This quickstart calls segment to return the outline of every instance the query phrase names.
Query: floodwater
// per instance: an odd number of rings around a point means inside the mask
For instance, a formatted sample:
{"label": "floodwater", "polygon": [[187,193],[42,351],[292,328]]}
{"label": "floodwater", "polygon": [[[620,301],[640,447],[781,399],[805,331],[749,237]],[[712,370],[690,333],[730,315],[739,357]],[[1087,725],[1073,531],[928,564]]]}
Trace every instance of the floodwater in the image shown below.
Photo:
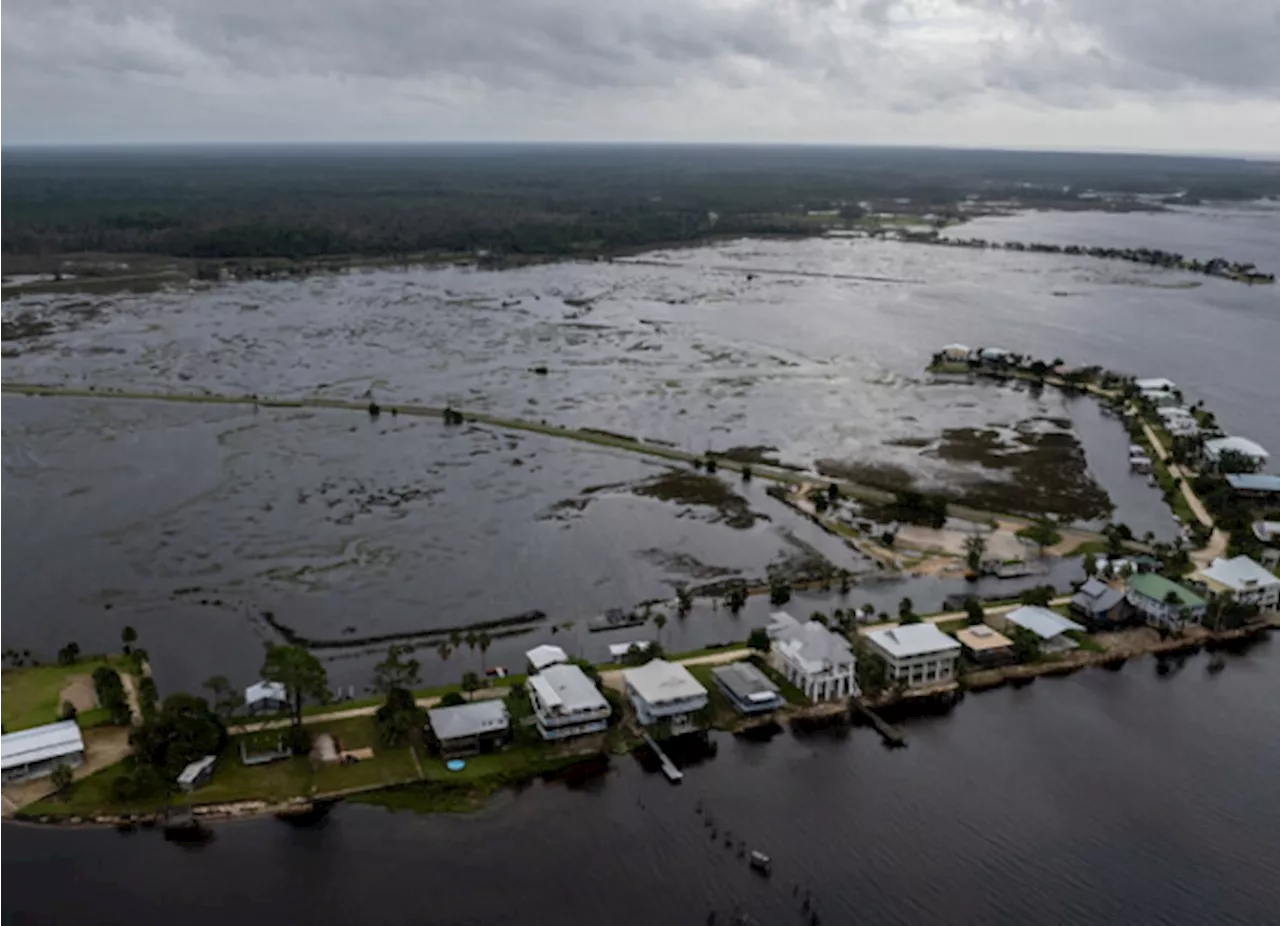
{"label": "floodwater", "polygon": [[[5,921],[24,924],[82,921],[129,924],[175,918],[192,925],[244,922],[493,924],[497,923],[731,923],[739,912],[755,923],[806,923],[805,896],[822,923],[925,924],[1258,924],[1275,922],[1280,908],[1280,801],[1275,788],[1280,749],[1280,651],[1272,640],[1228,659],[1226,670],[1210,675],[1207,655],[1193,656],[1162,677],[1150,656],[1132,661],[1117,673],[1099,669],[966,697],[948,716],[907,721],[908,749],[888,751],[870,729],[804,735],[785,733],[764,744],[717,735],[717,755],[691,768],[678,788],[622,757],[603,778],[573,789],[551,783],[501,795],[474,817],[423,817],[352,805],[340,806],[319,826],[303,830],[270,819],[217,825],[215,840],[197,849],[164,842],[158,833],[4,827]],[[773,877],[759,878],[737,854],[737,841],[773,856]],[[699,804],[715,818],[715,838],[697,811]]]}
{"label": "floodwater", "polygon": [[[1174,525],[1154,488],[1125,470],[1125,432],[1090,401],[1022,387],[933,382],[921,372],[936,347],[959,340],[1176,379],[1191,400],[1204,397],[1226,428],[1280,448],[1272,364],[1280,333],[1278,291],[1120,263],[1050,255],[978,252],[864,240],[826,239],[796,242],[750,240],[648,254],[630,261],[556,264],[511,271],[409,268],[137,294],[32,296],[5,302],[5,360],[5,380],[139,389],[334,396],[456,406],[658,439],[692,451],[761,447],[784,463],[874,468],[923,488],[944,486],[977,499],[1051,497],[1052,509],[1098,524],[1102,492],[1134,531],[1171,537]],[[417,635],[541,610],[547,619],[493,644],[488,663],[515,666],[526,645],[550,637],[594,659],[616,640],[657,635],[657,628],[588,635],[584,623],[604,609],[670,595],[674,585],[803,568],[821,560],[865,574],[870,564],[750,484],[676,495],[659,486],[667,467],[623,452],[384,413],[376,422],[359,413],[5,396],[3,401],[6,646],[48,657],[69,639],[88,649],[112,648],[124,623],[139,629],[164,689],[193,688],[213,673],[249,682],[279,625],[320,643],[336,685],[362,687],[382,636]],[[1106,216],[1107,244],[1144,243],[1259,260],[1280,252],[1280,210],[1240,209],[1240,233],[1219,249],[1224,210],[1196,210],[1166,218],[1157,241],[1147,216]],[[756,600],[738,618],[703,604],[661,632],[671,650],[737,639],[766,618],[767,603]],[[916,579],[857,587],[848,600],[892,609],[904,594],[926,609],[964,586],[958,581]],[[1035,214],[975,223],[974,235],[1007,225],[1020,238],[1044,240],[1094,229],[1081,215]],[[421,648],[427,681],[452,679],[481,660],[466,650],[443,663]],[[830,592],[791,605],[829,609],[842,603]],[[1074,576],[1077,564],[1056,564],[1052,578]]]}

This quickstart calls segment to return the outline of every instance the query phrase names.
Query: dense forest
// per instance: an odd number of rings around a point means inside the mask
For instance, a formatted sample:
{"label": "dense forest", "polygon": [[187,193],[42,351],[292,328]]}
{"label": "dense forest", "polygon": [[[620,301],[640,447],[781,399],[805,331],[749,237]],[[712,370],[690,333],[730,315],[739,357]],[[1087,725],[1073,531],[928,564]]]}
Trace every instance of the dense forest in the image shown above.
{"label": "dense forest", "polygon": [[904,211],[946,213],[967,196],[1065,208],[1084,206],[1079,193],[1089,190],[1153,195],[1185,191],[1184,201],[1252,198],[1280,193],[1280,164],[1236,159],[921,149],[713,146],[325,146],[11,150],[3,152],[3,248],[5,255],[54,255],[78,252],[149,253],[200,259],[287,257],[304,258],[332,255],[398,256],[432,251],[513,254],[597,253],[719,234],[812,232],[806,213],[829,209],[856,216],[858,202],[895,203]]}

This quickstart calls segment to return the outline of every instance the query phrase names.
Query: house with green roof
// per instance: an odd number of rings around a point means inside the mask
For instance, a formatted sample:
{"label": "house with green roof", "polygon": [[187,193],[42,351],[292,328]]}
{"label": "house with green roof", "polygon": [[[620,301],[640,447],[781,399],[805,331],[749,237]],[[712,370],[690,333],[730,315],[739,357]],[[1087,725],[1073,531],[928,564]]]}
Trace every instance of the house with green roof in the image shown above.
{"label": "house with green roof", "polygon": [[1181,585],[1155,573],[1139,573],[1131,576],[1126,583],[1126,600],[1149,624],[1173,630],[1179,629],[1188,621],[1201,621],[1206,609],[1206,600]]}

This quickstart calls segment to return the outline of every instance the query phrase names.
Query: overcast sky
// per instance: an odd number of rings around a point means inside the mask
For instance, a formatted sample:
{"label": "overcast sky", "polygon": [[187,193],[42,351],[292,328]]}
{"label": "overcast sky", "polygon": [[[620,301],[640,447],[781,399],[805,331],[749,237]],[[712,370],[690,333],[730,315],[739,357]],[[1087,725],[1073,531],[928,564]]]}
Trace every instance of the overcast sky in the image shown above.
{"label": "overcast sky", "polygon": [[259,141],[589,140],[819,142],[1280,153],[1280,0],[5,0],[3,7],[3,142],[7,144]]}

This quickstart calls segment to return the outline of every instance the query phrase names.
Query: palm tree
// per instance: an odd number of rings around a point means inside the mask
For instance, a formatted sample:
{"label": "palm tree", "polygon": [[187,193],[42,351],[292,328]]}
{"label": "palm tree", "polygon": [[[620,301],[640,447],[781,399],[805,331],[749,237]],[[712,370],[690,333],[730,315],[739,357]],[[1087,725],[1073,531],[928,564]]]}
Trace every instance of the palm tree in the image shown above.
{"label": "palm tree", "polygon": [[659,645],[662,645],[662,632],[668,620],[665,613],[659,613],[653,619],[658,631],[658,637]]}
{"label": "palm tree", "polygon": [[491,644],[491,638],[487,632],[481,631],[476,638],[476,643],[481,655],[482,673],[487,673],[486,661],[487,655],[487,651]]}
{"label": "palm tree", "polygon": [[452,654],[453,649],[448,642],[441,642],[436,646],[436,650],[441,660],[446,662]]}

